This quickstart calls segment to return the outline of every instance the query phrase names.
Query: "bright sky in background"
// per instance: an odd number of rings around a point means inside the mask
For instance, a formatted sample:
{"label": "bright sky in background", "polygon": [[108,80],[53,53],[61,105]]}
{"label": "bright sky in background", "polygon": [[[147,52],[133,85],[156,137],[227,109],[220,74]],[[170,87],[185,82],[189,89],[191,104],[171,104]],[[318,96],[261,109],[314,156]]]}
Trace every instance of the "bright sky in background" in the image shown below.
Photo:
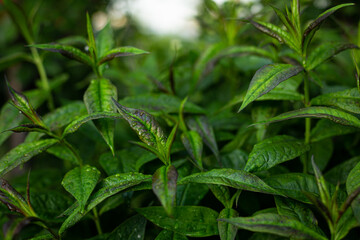
{"label": "bright sky in background", "polygon": [[[192,38],[197,36],[198,28],[197,22],[194,19],[197,10],[197,6],[200,2],[200,0],[114,0],[113,8],[109,10],[111,15],[116,18],[123,16],[127,12],[133,16],[147,29],[159,35],[177,35],[186,38]],[[214,0],[217,4],[221,4],[227,0]],[[244,3],[257,1],[255,0],[242,0]]]}

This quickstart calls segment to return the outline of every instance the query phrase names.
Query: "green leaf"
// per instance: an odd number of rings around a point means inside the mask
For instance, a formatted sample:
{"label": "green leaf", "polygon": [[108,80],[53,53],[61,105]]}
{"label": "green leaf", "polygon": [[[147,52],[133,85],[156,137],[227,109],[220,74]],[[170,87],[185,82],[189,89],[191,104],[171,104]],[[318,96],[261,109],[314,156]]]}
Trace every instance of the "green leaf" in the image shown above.
{"label": "green leaf", "polygon": [[29,47],[32,47],[47,51],[60,53],[61,54],[66,57],[70,59],[72,59],[85,64],[89,66],[92,66],[92,61],[90,57],[88,55],[77,48],[68,45],[52,44],[35,44],[33,45],[29,45]]}
{"label": "green leaf", "polygon": [[311,52],[307,58],[306,63],[306,67],[307,71],[313,70],[315,68],[321,64],[335,55],[345,50],[359,48],[359,47],[353,44],[335,43],[327,42],[329,43],[324,43],[317,47]]}
{"label": "green leaf", "polygon": [[346,111],[358,114],[360,114],[360,93],[357,88],[351,88],[353,89],[348,89],[343,91],[325,94],[319,96],[312,99],[311,102],[312,105],[319,105],[332,106],[337,107]]}
{"label": "green leaf", "polygon": [[250,83],[250,85],[243,102],[241,107],[240,107],[239,111],[243,110],[247,105],[269,92],[282,82],[300,73],[304,69],[300,66],[295,66],[288,64],[269,64],[271,65],[266,65],[259,69],[255,74]]}
{"label": "green leaf", "polygon": [[358,128],[341,125],[326,119],[321,119],[321,120],[317,122],[316,126],[312,129],[311,134],[311,142],[315,142],[320,141],[327,138],[332,138],[330,137],[336,136],[343,135],[359,131],[359,129]]}
{"label": "green leaf", "polygon": [[[170,95],[166,94],[146,94],[144,95],[138,95],[134,96],[126,97],[118,101],[122,105],[132,108],[138,109],[142,109],[152,114],[158,114],[178,113],[181,102],[181,99],[175,96]],[[189,113],[200,114],[205,113],[205,110],[198,106],[188,101],[184,104],[184,112]]]}
{"label": "green leaf", "polygon": [[163,159],[166,157],[160,154],[165,152],[166,146],[166,141],[167,139],[163,131],[160,126],[152,115],[142,110],[129,108],[126,107],[113,100],[117,107],[120,113],[123,117],[130,125],[131,128],[136,132],[139,137],[145,144],[151,148],[156,149],[151,152],[156,150],[160,155],[160,159],[167,165],[169,159]]}
{"label": "green leaf", "polygon": [[176,233],[168,230],[164,230],[159,233],[159,235],[154,239],[157,240],[187,240],[188,238],[186,236],[179,234]]}
{"label": "green leaf", "polygon": [[170,217],[173,213],[173,209],[176,203],[176,191],[177,179],[178,175],[176,170],[174,166],[170,165],[171,166],[163,166],[156,170],[156,171],[153,176],[152,181],[152,187],[153,191],[157,197],[160,201],[165,210]]}
{"label": "green leaf", "polygon": [[[305,193],[309,194],[315,197],[319,197],[319,192],[316,181],[315,177],[306,174],[300,173],[287,173],[283,174],[274,175],[269,177],[264,180],[269,186],[275,189],[282,194],[289,197],[305,203],[311,203],[307,197],[306,197]],[[330,193],[333,193],[335,191],[335,187],[329,184]],[[339,200],[343,200],[344,196],[343,192],[339,192]]]}
{"label": "green leaf", "polygon": [[302,223],[307,227],[311,228],[316,231],[320,233],[321,233],[321,231],[319,227],[318,228],[317,220],[315,216],[309,207],[308,207],[304,204],[297,201],[286,198],[275,196],[275,201],[278,212],[281,215],[287,216],[292,218]]}
{"label": "green leaf", "polygon": [[[222,221],[218,221],[218,226],[220,238],[222,240],[234,240],[236,236],[237,232],[237,227],[233,225]],[[218,218],[221,219],[225,219],[238,217],[239,215],[237,211],[233,209],[229,208],[224,208],[220,213]]]}
{"label": "green leaf", "polygon": [[146,219],[143,216],[139,215],[135,215],[125,221],[115,229],[111,232],[111,234],[105,239],[110,240],[143,240],[145,236]]}
{"label": "green leaf", "polygon": [[82,212],[83,211],[86,203],[90,195],[94,189],[100,177],[100,172],[94,167],[88,166],[90,165],[86,165],[81,167],[77,167],[71,170],[65,175],[63,181],[62,179],[62,184],[65,189],[78,201]]}
{"label": "green leaf", "polygon": [[177,184],[197,183],[214,184],[232,187],[233,188],[246,190],[256,192],[282,195],[274,189],[269,186],[263,181],[255,175],[241,170],[228,169],[222,168],[224,169],[214,169],[210,171],[201,173],[196,173],[186,177],[182,178]]}
{"label": "green leaf", "polygon": [[32,43],[33,41],[33,35],[32,30],[33,28],[29,26],[29,23],[27,18],[24,13],[23,9],[21,9],[16,3],[11,0],[4,0],[3,2],[4,6],[7,11],[11,16],[25,39],[28,43]]}
{"label": "green leaf", "polygon": [[194,116],[196,117],[189,118],[187,122],[188,127],[193,131],[196,131],[202,138],[204,142],[210,149],[213,153],[218,161],[219,163],[220,159],[220,155],[217,144],[214,132],[212,127],[208,121],[207,117],[205,116]]}
{"label": "green leaf", "polygon": [[348,209],[340,219],[337,225],[336,230],[335,240],[339,240],[344,239],[353,228],[358,227],[360,226],[360,225],[354,216],[352,210],[350,209]]}
{"label": "green leaf", "polygon": [[0,202],[1,204],[5,204],[6,206],[9,210],[23,214],[26,217],[30,217],[34,215],[32,210],[30,208],[25,200],[22,195],[11,186],[5,179],[1,178],[0,179]]}
{"label": "green leaf", "polygon": [[[347,178],[346,183],[346,188],[347,192],[349,195],[353,192],[360,187],[360,163],[357,163],[355,167],[351,170]],[[358,195],[354,201],[352,203],[352,209],[356,218],[359,223],[360,221],[360,207],[359,203],[360,201],[360,196]]]}
{"label": "green leaf", "polygon": [[69,161],[71,163],[76,165],[80,165],[79,159],[77,157],[69,148],[61,145],[56,145],[54,146],[53,146],[48,149],[47,148],[47,153],[49,153],[65,161]]}
{"label": "green leaf", "polygon": [[151,181],[152,176],[146,175],[139,173],[125,173],[121,174],[117,174],[104,179],[100,184],[99,190],[91,195],[87,202],[89,203],[85,206],[85,211],[81,212],[81,208],[77,203],[64,212],[67,213],[71,213],[69,217],[65,220],[59,230],[59,234],[61,234],[67,229],[75,224],[84,216],[91,210],[106,199],[124,190],[140,184],[147,181]]}
{"label": "green leaf", "polygon": [[198,206],[182,206],[174,208],[173,217],[169,217],[165,211],[162,207],[151,207],[136,209],[136,211],[152,222],[156,225],[162,228],[173,231],[177,233],[192,237],[205,237],[209,236],[218,235],[217,221],[216,220],[218,216],[217,212],[209,208]]}
{"label": "green leaf", "polygon": [[[117,88],[107,79],[102,78],[100,79],[92,80],[90,85],[86,91],[84,95],[84,102],[89,114],[95,113],[106,112],[115,112],[115,108],[111,99],[112,97],[117,99]],[[108,146],[113,153],[114,151],[114,121],[107,119],[97,119],[94,123]]]}
{"label": "green leaf", "polygon": [[87,25],[88,41],[89,51],[93,59],[96,60],[97,58],[97,51],[95,39],[92,26],[90,17],[88,11],[86,15],[87,21]]}
{"label": "green leaf", "polygon": [[203,169],[202,160],[203,143],[202,140],[201,136],[195,131],[186,131],[188,132],[184,132],[181,136],[181,139],[184,146],[191,158],[197,166],[201,169]]}
{"label": "green leaf", "polygon": [[106,62],[110,61],[115,58],[128,56],[132,56],[145,54],[149,54],[149,52],[133,47],[129,46],[125,46],[127,47],[119,47],[106,52],[103,57],[100,58],[98,62],[98,65],[100,65]]}
{"label": "green leaf", "polygon": [[348,160],[342,162],[331,169],[324,174],[325,179],[329,182],[333,184],[337,184],[338,183],[342,184],[346,183],[346,180],[351,170],[355,167],[358,162],[360,162],[360,156],[356,157],[354,157]]}
{"label": "green leaf", "polygon": [[[333,150],[334,148],[332,139],[327,138],[321,141],[315,142],[311,142],[310,145],[310,150],[308,154],[313,157],[316,164],[321,171],[323,171],[327,166],[330,160],[333,155]],[[313,171],[310,166],[309,166],[308,171],[308,172],[313,173]],[[310,165],[310,160],[308,165]]]}
{"label": "green leaf", "polygon": [[41,126],[34,124],[22,124],[22,125],[9,129],[6,131],[10,131],[18,133],[23,132],[34,132],[43,133],[47,133],[48,131],[47,129]]}
{"label": "green leaf", "polygon": [[104,112],[100,113],[92,113],[87,115],[81,116],[72,121],[64,130],[62,136],[63,137],[78,130],[81,126],[87,122],[92,120],[104,118],[108,118],[113,119],[122,118],[122,116],[120,114],[116,113],[107,112]]}
{"label": "green leaf", "polygon": [[19,145],[11,150],[3,156],[0,160],[0,177],[4,175],[16,167],[26,162],[32,158],[34,156],[39,154],[43,151],[57,143],[58,141],[54,139],[47,139],[45,140],[37,141],[30,143],[24,143]]}
{"label": "green leaf", "polygon": [[20,93],[16,91],[10,86],[8,82],[7,83],[8,91],[12,101],[13,105],[19,110],[30,120],[35,124],[43,127],[46,128],[45,124],[43,122],[40,117],[34,109],[30,103],[27,97],[21,93]]}
{"label": "green leaf", "polygon": [[270,23],[260,21],[256,21],[250,20],[250,23],[259,30],[264,33],[276,39],[281,43],[285,43],[286,44],[295,51],[299,53],[300,51],[299,47],[296,44],[288,32]]}
{"label": "green leaf", "polygon": [[114,46],[114,36],[110,23],[108,23],[96,34],[96,38],[95,39],[98,56],[100,58],[105,56],[106,55],[105,53],[112,49]]}
{"label": "green leaf", "polygon": [[289,217],[271,213],[265,213],[250,217],[242,217],[226,219],[219,219],[232,224],[239,228],[244,229],[251,231],[258,232],[269,233],[286,237],[290,238],[301,239],[326,240],[328,239],[325,236],[321,235],[312,229],[307,227],[300,222]]}
{"label": "green leaf", "polygon": [[305,30],[303,34],[303,41],[302,43],[304,51],[305,49],[306,51],[307,47],[311,41],[312,38],[317,30],[319,29],[322,22],[336,11],[341,8],[354,5],[354,3],[347,3],[345,4],[341,4],[336,6],[332,8],[327,10],[321,14],[312,22],[309,25]]}
{"label": "green leaf", "polygon": [[246,165],[244,169],[245,171],[252,172],[264,171],[283,162],[291,160],[297,157],[310,150],[309,146],[305,145],[303,141],[295,138],[291,136],[279,135],[274,137],[266,139],[256,144],[250,154]]}
{"label": "green leaf", "polygon": [[284,113],[272,118],[265,121],[259,122],[254,124],[260,124],[277,122],[297,118],[323,118],[328,119],[336,123],[344,125],[351,126],[359,128],[360,126],[360,120],[354,116],[346,112],[340,110],[327,107],[308,107]]}

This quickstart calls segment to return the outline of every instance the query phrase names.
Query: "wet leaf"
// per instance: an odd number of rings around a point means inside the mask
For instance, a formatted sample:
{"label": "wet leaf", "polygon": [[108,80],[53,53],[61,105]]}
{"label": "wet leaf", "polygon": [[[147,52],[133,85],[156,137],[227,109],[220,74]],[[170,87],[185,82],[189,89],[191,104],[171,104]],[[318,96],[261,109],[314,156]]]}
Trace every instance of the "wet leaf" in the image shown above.
{"label": "wet leaf", "polygon": [[271,194],[278,194],[282,195],[274,189],[269,186],[259,178],[257,176],[247,172],[240,170],[227,169],[223,168],[224,169],[214,169],[210,171],[201,173],[196,173],[186,177],[182,178],[177,184],[197,183],[214,184],[226,186],[238,189],[241,189],[256,192],[266,193]]}
{"label": "wet leaf", "polygon": [[179,234],[176,233],[168,230],[164,230],[159,233],[159,235],[154,239],[157,240],[187,240],[188,238],[186,236]]}
{"label": "wet leaf", "polygon": [[304,144],[304,141],[295,138],[291,136],[279,135],[274,137],[266,139],[256,144],[250,154],[244,170],[250,172],[255,172],[262,171],[266,170],[283,162],[291,160],[297,157],[310,150],[310,147]]}
{"label": "wet leaf", "polygon": [[203,144],[201,136],[198,133],[194,131],[186,131],[188,132],[184,132],[181,136],[181,139],[184,146],[190,156],[196,165],[201,169],[203,168],[202,163],[202,158]]}
{"label": "wet leaf", "polygon": [[65,175],[63,181],[62,179],[62,184],[65,189],[78,201],[82,212],[88,199],[90,195],[94,189],[100,177],[100,172],[94,167],[88,166],[90,165],[86,165],[81,167],[77,167],[71,170]]}
{"label": "wet leaf", "polygon": [[[116,111],[111,98],[117,98],[117,88],[107,79],[102,78],[100,79],[92,80],[91,84],[86,91],[84,95],[84,102],[89,114],[105,112],[114,112]],[[108,146],[113,153],[114,151],[114,121],[107,119],[96,119],[94,123]]]}
{"label": "wet leaf", "polygon": [[37,155],[57,143],[58,141],[54,139],[45,139],[47,140],[42,140],[29,143],[24,143],[19,145],[11,150],[3,156],[0,160],[0,176],[4,175],[16,167],[26,162],[32,158],[32,157]]}
{"label": "wet leaf", "polygon": [[300,73],[304,69],[299,66],[295,66],[288,64],[269,64],[271,65],[266,65],[258,70],[255,74],[251,81],[247,92],[241,107],[240,107],[239,111],[243,110],[247,105],[269,92],[282,82]]}

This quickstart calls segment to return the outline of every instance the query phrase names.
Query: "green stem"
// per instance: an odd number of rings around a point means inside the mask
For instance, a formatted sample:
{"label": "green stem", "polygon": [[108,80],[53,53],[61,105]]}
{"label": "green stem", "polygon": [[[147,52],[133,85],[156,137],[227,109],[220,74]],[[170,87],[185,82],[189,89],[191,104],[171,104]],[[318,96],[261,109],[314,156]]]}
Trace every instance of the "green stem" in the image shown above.
{"label": "green stem", "polygon": [[94,220],[99,236],[100,235],[102,234],[101,224],[100,226],[100,221],[96,207],[93,208]]}
{"label": "green stem", "polygon": [[41,58],[36,48],[30,47],[34,62],[38,70],[43,89],[46,93],[48,97],[48,106],[51,111],[53,111],[55,108],[50,86],[48,80],[44,66]]}
{"label": "green stem", "polygon": [[[305,107],[309,107],[311,106],[310,102],[309,83],[308,73],[306,72],[305,71],[304,84],[304,95],[305,95],[304,99],[304,103]],[[311,131],[311,120],[310,118],[306,118],[305,121],[305,145],[309,145],[311,140],[310,141]],[[309,157],[308,153],[305,153],[305,157],[304,161],[303,170],[304,173],[307,173],[308,167]]]}

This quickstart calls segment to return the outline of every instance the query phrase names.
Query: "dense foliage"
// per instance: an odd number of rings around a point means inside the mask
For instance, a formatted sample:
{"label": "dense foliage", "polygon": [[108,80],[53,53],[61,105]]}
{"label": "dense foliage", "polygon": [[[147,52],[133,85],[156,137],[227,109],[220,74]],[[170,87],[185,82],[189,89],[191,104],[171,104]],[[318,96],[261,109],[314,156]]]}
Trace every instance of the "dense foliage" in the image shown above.
{"label": "dense foliage", "polygon": [[359,8],[350,2],[320,10],[310,1],[267,1],[262,11],[254,16],[249,10],[252,5],[230,0],[219,6],[211,0],[203,0],[197,18],[201,33],[196,41],[177,41],[143,32],[130,15],[125,26],[114,28],[109,24],[94,32],[92,17],[106,8],[96,1],[21,1],[3,0],[0,6],[0,69],[6,77],[2,84],[0,123],[0,210],[1,239],[192,239],[197,238],[230,240],[237,239],[357,239],[360,222],[360,151],[358,147],[360,138],[360,33]]}

